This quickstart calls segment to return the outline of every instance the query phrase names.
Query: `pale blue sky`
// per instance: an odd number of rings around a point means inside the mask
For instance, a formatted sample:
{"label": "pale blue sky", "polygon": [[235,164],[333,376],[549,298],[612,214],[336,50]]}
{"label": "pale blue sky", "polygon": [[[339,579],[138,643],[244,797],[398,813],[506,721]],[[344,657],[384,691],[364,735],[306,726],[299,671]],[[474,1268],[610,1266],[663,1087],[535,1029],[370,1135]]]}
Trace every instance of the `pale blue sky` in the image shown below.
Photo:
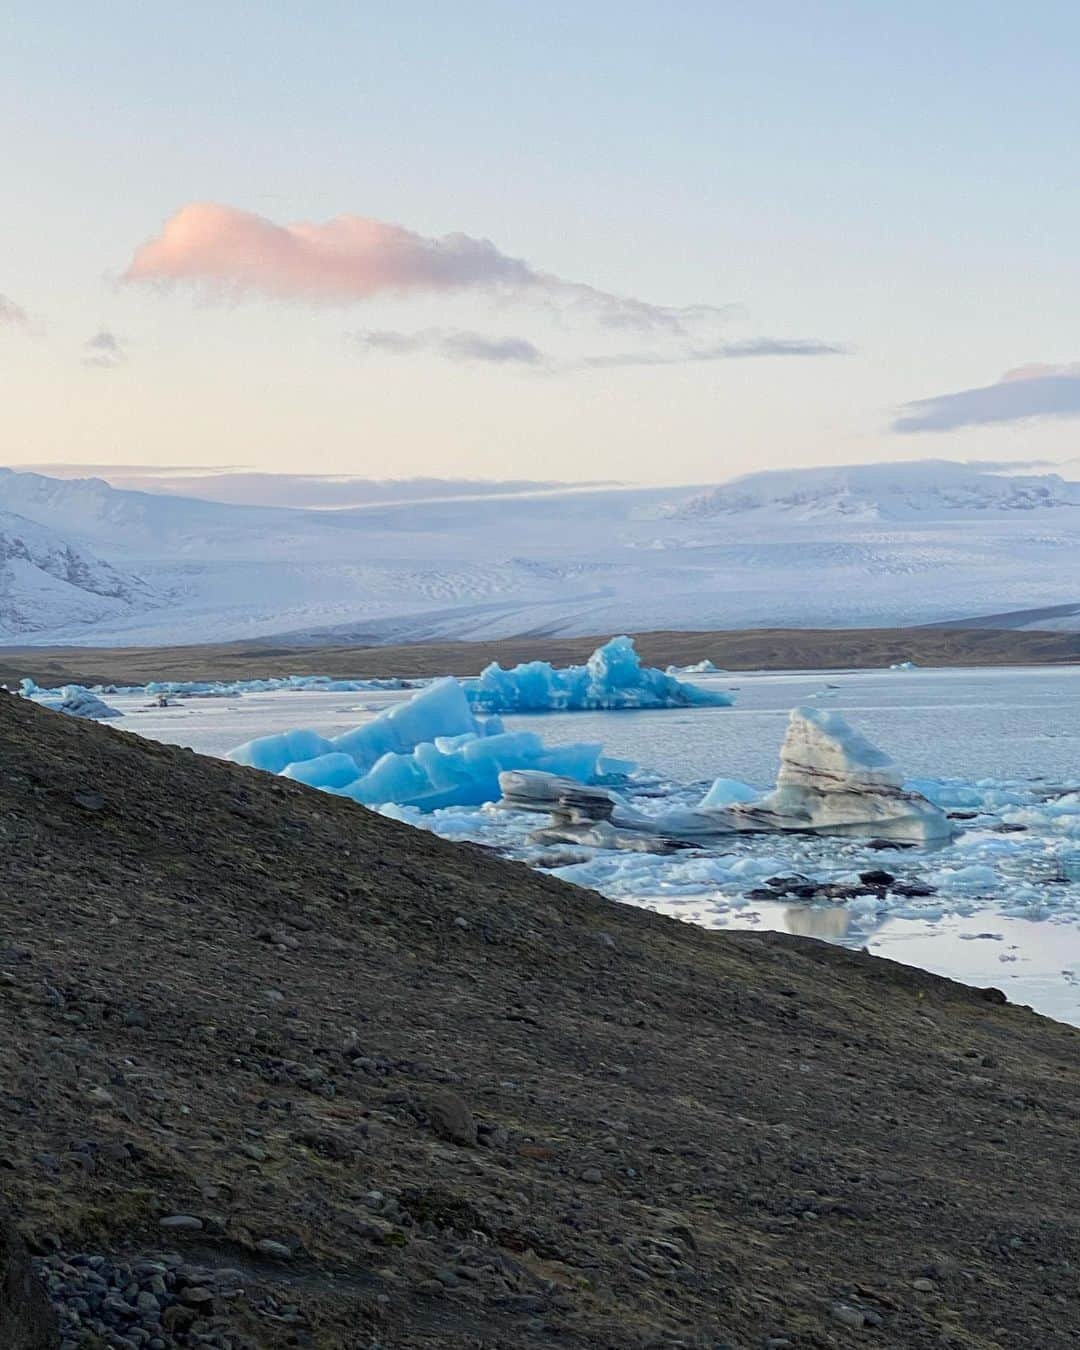
{"label": "pale blue sky", "polygon": [[[932,433],[937,406],[889,430],[902,404],[989,387],[1013,368],[1079,361],[1080,195],[1073,164],[1080,117],[1080,15],[1073,5],[765,3],[390,4],[14,3],[0,15],[0,123],[5,128],[0,223],[0,292],[28,318],[0,324],[5,461],[223,463],[332,472],[706,480],[757,467],[909,457],[1062,458],[1076,454],[1072,369],[1051,371],[1057,416],[1024,421],[979,412],[981,393],[957,403],[975,422]],[[116,284],[135,251],[187,202],[222,202],[281,224],[354,214],[400,224],[423,237],[464,231],[543,273],[665,306],[741,304],[744,314],[684,343],[600,332],[579,318],[473,291],[314,305],[251,296],[233,305],[187,288]],[[448,359],[443,335],[405,353],[361,346],[350,333],[510,336],[544,352],[543,363]],[[837,344],[846,354],[675,361],[684,354],[763,338]],[[580,369],[592,359],[629,355],[635,365]],[[1040,410],[1043,385],[1033,383],[1018,408]],[[117,352],[84,345],[102,331],[117,339]]]}

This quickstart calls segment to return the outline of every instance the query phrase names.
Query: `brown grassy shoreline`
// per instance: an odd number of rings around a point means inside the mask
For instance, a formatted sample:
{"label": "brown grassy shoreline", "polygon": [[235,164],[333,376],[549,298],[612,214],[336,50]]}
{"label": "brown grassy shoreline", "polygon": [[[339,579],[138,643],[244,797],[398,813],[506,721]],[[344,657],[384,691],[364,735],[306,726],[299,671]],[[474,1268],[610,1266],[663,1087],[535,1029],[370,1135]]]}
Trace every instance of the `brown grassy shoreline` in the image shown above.
{"label": "brown grassy shoreline", "polygon": [[[455,642],[389,646],[296,646],[274,641],[170,647],[60,648],[0,647],[0,682],[10,684],[27,675],[42,684],[136,684],[154,680],[241,679],[316,673],[340,677],[471,675],[494,659],[505,666],[540,658],[561,665],[583,661],[610,634],[576,638],[529,636],[473,643]],[[643,660],[649,665],[691,664],[707,657],[722,669],[743,670],[882,668],[907,659],[925,667],[1069,664],[1080,662],[1080,633],[923,627],[884,629],[759,629],[703,632],[647,632],[634,634]]]}

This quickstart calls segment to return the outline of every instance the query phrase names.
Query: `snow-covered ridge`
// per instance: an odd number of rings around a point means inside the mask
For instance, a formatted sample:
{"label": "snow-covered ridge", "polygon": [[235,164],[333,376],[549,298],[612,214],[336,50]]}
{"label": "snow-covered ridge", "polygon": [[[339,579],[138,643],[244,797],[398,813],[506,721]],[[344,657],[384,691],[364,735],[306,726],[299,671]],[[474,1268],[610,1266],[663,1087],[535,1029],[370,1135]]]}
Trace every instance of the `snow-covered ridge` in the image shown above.
{"label": "snow-covered ridge", "polygon": [[681,519],[703,519],[754,512],[770,512],[805,520],[834,517],[866,521],[893,520],[990,512],[1026,512],[1080,505],[1080,484],[1068,482],[1056,474],[1013,476],[1000,475],[948,461],[919,461],[908,463],[764,472],[748,475],[693,496],[673,509],[672,514]]}
{"label": "snow-covered ridge", "polygon": [[[5,513],[20,518],[0,562],[0,640],[46,644],[143,645],[281,638],[306,644],[411,642],[672,629],[898,626],[1023,610],[1039,615],[1080,597],[1080,486],[1054,475],[1004,476],[962,464],[932,462],[753,475],[716,488],[582,488],[542,494],[399,503],[333,511],[238,505],[116,489],[99,479],[61,480],[0,469],[0,531]],[[1066,614],[1054,626],[1080,623]]]}
{"label": "snow-covered ridge", "polygon": [[15,637],[50,628],[59,622],[88,623],[111,619],[154,607],[162,602],[154,588],[137,575],[121,570],[47,527],[7,511],[0,511],[0,637]]}

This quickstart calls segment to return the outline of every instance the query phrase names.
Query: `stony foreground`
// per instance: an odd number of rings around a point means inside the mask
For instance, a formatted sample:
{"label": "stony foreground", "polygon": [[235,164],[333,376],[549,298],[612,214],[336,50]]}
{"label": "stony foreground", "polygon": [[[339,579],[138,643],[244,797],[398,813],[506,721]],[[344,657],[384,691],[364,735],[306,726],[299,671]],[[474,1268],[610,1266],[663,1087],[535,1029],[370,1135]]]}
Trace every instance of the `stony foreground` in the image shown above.
{"label": "stony foreground", "polygon": [[[1068,1347],[1080,1341],[1079,1034],[982,992],[811,941],[773,935],[715,935],[611,903],[465,845],[452,845],[300,786],[0,698],[0,1184],[49,1292],[65,1347],[325,1347],[329,1350],[694,1347]],[[57,1343],[14,1268],[0,1272],[0,1328],[15,1327],[3,1350]]]}

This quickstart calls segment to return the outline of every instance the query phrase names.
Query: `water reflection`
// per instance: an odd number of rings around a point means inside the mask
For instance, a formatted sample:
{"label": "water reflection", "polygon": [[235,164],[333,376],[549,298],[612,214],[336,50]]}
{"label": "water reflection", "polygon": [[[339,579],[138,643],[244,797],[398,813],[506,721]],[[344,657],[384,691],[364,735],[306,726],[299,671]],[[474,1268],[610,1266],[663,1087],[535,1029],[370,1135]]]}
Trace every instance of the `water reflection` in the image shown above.
{"label": "water reflection", "polygon": [[799,936],[810,937],[841,944],[848,936],[853,916],[847,908],[823,908],[807,906],[791,906],[784,909],[784,924],[788,931]]}

